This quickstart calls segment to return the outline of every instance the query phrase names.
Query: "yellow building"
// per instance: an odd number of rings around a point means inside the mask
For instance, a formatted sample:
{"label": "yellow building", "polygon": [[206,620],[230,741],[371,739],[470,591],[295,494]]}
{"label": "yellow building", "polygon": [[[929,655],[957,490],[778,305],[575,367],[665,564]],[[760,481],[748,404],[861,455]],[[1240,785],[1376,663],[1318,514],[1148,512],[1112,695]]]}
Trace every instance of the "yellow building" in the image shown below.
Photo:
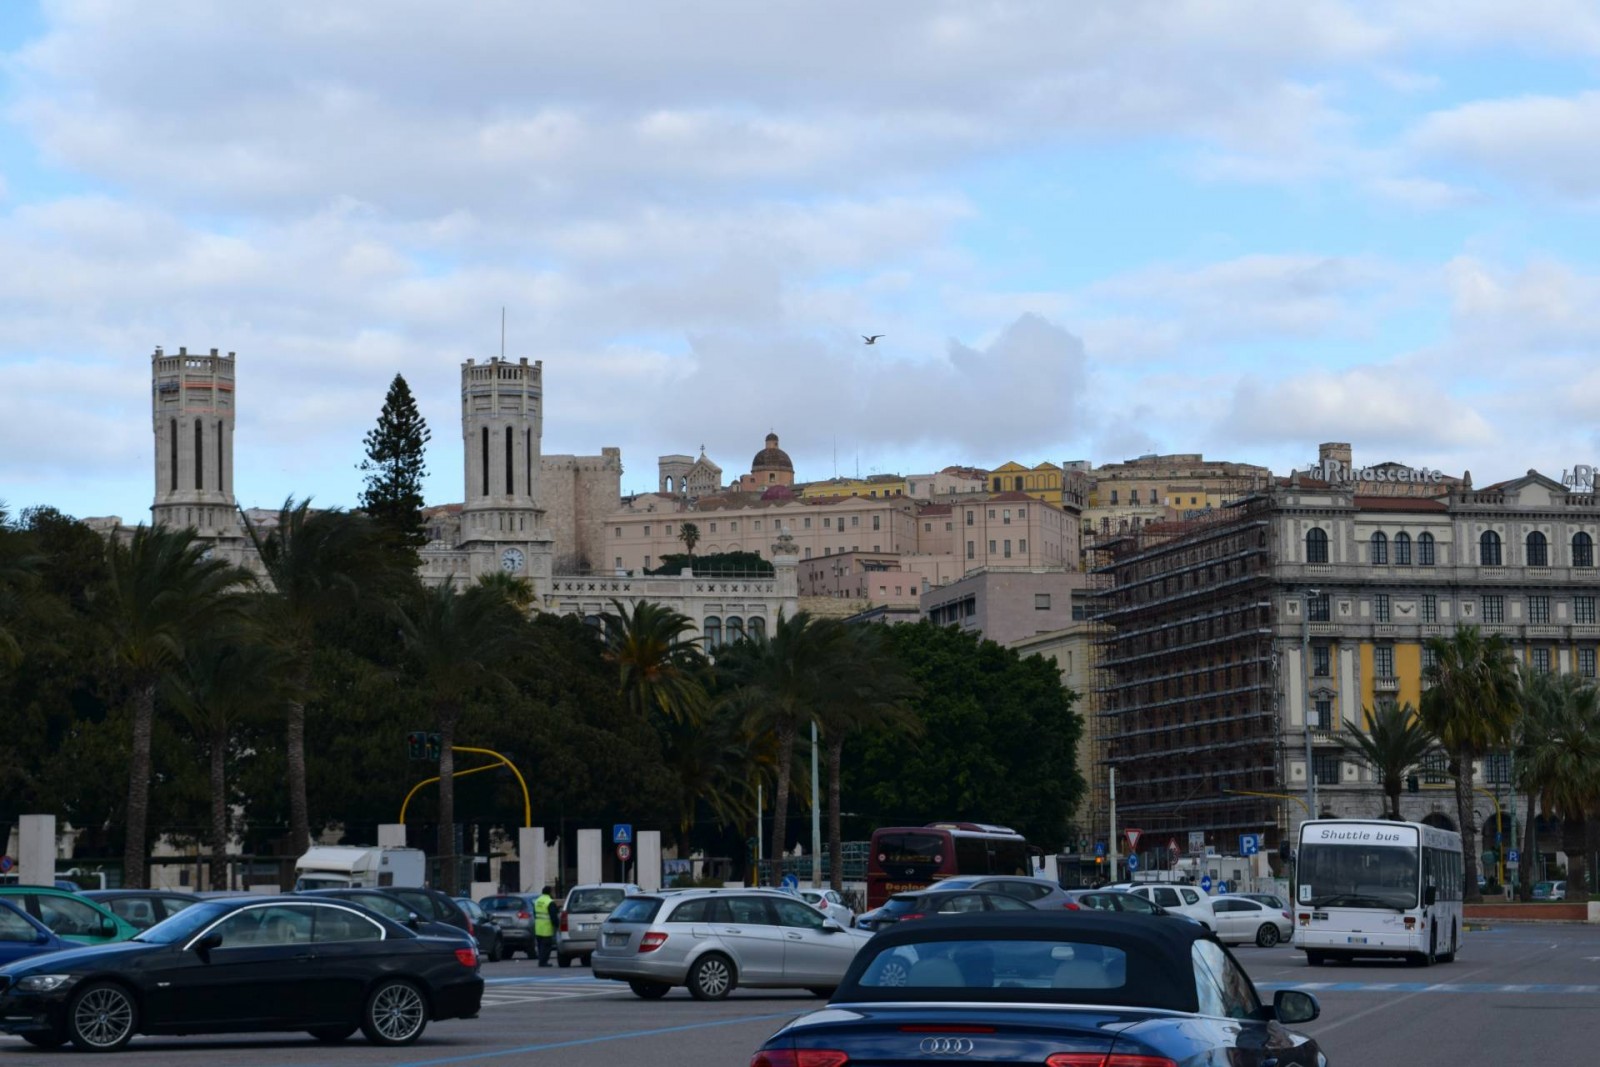
{"label": "yellow building", "polygon": [[1030,468],[1013,461],[1008,462],[990,471],[988,475],[990,492],[1022,492],[1039,500],[1061,506],[1064,498],[1064,474],[1061,466],[1047,462],[1042,462]]}
{"label": "yellow building", "polygon": [[837,478],[806,484],[796,488],[796,494],[803,499],[822,499],[840,497],[858,497],[870,499],[890,499],[907,496],[907,486],[906,477],[899,475],[886,474],[882,475],[872,475],[866,478]]}

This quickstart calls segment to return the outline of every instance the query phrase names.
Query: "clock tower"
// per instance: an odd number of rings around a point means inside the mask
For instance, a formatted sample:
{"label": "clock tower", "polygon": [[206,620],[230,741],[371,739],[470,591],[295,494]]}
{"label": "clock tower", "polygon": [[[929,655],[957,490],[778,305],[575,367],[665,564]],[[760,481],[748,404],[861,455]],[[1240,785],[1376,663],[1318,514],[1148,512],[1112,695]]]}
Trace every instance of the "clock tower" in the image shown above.
{"label": "clock tower", "polygon": [[469,554],[471,577],[499,570],[530,581],[542,592],[550,576],[554,549],[538,501],[542,426],[542,363],[524,358],[514,363],[498,358],[481,365],[470,359],[462,366],[461,383],[465,481],[465,497],[461,517],[461,547]]}

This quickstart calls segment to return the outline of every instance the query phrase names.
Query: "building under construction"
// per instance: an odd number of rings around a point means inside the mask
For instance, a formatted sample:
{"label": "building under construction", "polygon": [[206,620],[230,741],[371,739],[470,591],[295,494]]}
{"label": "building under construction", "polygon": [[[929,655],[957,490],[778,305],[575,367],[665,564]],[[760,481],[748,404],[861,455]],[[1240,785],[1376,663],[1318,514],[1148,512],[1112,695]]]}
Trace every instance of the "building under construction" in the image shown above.
{"label": "building under construction", "polygon": [[1190,832],[1205,832],[1207,843],[1233,852],[1239,833],[1264,833],[1268,845],[1278,842],[1278,805],[1271,799],[1247,794],[1278,791],[1282,764],[1272,617],[1273,554],[1270,546],[1271,502],[1263,495],[1246,494],[1234,504],[1179,522],[1148,523],[1099,541],[1097,620],[1101,627],[1096,692],[1103,758],[1116,772],[1116,807],[1119,825],[1143,829],[1147,849],[1164,849],[1172,838],[1188,847]]}

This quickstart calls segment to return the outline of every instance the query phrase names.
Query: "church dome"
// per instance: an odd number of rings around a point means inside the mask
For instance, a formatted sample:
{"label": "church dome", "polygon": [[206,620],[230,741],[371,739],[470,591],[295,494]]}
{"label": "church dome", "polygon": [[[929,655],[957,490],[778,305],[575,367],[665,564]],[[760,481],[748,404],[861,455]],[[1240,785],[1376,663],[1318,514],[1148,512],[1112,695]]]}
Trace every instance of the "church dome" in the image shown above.
{"label": "church dome", "polygon": [[783,471],[792,473],[794,468],[789,455],[778,447],[779,439],[775,433],[769,433],[765,440],[766,447],[755,455],[751,469],[752,473],[767,471]]}

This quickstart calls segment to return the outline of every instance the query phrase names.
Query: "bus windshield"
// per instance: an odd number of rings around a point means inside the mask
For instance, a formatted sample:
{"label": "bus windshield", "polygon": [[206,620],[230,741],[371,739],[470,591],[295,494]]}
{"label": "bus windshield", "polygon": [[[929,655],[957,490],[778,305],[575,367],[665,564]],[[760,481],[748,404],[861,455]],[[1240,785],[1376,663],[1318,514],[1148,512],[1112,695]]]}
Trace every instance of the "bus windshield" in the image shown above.
{"label": "bus windshield", "polygon": [[1342,907],[1405,910],[1417,907],[1419,902],[1419,853],[1418,848],[1392,845],[1302,844],[1297,879],[1300,890],[1300,904],[1316,907]]}

